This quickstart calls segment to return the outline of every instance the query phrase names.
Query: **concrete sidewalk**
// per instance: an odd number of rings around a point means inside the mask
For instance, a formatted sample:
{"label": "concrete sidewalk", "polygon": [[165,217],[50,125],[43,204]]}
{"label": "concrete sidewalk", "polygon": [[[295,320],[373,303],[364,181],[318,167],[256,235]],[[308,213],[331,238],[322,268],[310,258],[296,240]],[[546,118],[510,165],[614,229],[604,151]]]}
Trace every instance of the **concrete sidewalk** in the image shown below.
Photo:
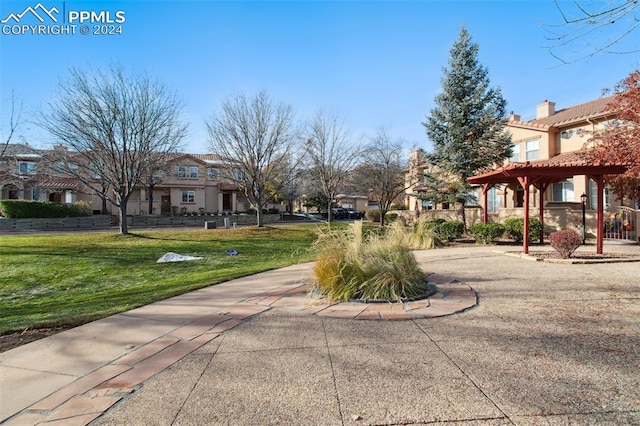
{"label": "concrete sidewalk", "polygon": [[[478,307],[457,315],[433,318],[418,314],[405,321],[360,321],[349,319],[361,314],[321,315],[332,310],[312,305],[301,306],[275,294],[294,295],[308,276],[310,265],[300,265],[215,286],[89,324],[0,355],[2,419],[17,413],[6,424],[148,424],[411,424],[442,422],[468,424],[640,424],[640,263],[578,265],[550,264],[501,255],[481,246],[418,252],[418,258],[425,270],[436,272],[443,284],[473,288],[480,296]],[[640,246],[607,248],[608,252],[640,253]]]}

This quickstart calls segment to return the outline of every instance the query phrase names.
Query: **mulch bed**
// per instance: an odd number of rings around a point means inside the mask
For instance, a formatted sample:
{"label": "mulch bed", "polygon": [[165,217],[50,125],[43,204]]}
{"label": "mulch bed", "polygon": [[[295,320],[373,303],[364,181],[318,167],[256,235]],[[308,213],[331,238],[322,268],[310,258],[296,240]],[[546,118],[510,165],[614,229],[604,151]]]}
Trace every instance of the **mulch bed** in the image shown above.
{"label": "mulch bed", "polygon": [[37,329],[29,329],[19,332],[0,335],[0,353],[4,352],[23,345],[58,333],[71,328],[75,327],[75,325],[71,325],[65,326],[47,328]]}

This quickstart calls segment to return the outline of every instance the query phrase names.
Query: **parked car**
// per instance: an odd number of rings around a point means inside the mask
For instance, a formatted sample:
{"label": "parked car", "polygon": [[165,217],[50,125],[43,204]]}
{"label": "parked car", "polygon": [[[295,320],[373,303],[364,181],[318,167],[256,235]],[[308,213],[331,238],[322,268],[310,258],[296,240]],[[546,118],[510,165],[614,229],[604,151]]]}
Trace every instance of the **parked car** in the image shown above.
{"label": "parked car", "polygon": [[352,208],[343,209],[344,211],[345,218],[352,219],[360,219],[362,218],[362,214],[358,211]]}

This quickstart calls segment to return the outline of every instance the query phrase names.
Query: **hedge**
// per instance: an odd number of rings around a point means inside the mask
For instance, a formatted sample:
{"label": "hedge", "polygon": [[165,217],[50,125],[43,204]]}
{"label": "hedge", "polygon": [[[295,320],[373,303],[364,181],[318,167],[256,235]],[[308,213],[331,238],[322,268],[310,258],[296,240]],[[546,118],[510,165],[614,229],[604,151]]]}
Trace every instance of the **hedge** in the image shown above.
{"label": "hedge", "polygon": [[72,217],[87,216],[88,214],[86,203],[79,202],[72,205],[68,205],[50,202],[19,200],[0,200],[0,211],[4,217],[12,219],[31,218],[55,218]]}

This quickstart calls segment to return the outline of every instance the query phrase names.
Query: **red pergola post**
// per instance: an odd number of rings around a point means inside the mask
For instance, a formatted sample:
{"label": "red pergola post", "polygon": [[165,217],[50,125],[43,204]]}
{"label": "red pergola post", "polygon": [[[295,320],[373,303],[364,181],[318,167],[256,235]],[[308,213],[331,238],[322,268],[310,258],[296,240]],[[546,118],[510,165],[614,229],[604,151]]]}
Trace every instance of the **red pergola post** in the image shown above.
{"label": "red pergola post", "polygon": [[529,247],[529,198],[530,176],[524,176],[522,177],[518,177],[518,180],[524,190],[524,218],[523,241],[523,253],[528,255]]}
{"label": "red pergola post", "polygon": [[542,230],[540,234],[540,244],[544,244],[544,194],[550,183],[539,183],[535,185],[538,189],[539,193],[539,219],[542,225]]}
{"label": "red pergola post", "polygon": [[488,190],[493,186],[490,184],[486,183],[482,185],[483,199],[483,223],[488,223],[488,203],[487,196]]}
{"label": "red pergola post", "polygon": [[597,185],[597,208],[596,241],[596,254],[603,254],[604,222],[604,198],[603,194],[605,185],[603,175],[589,175],[588,177],[595,181]]}

